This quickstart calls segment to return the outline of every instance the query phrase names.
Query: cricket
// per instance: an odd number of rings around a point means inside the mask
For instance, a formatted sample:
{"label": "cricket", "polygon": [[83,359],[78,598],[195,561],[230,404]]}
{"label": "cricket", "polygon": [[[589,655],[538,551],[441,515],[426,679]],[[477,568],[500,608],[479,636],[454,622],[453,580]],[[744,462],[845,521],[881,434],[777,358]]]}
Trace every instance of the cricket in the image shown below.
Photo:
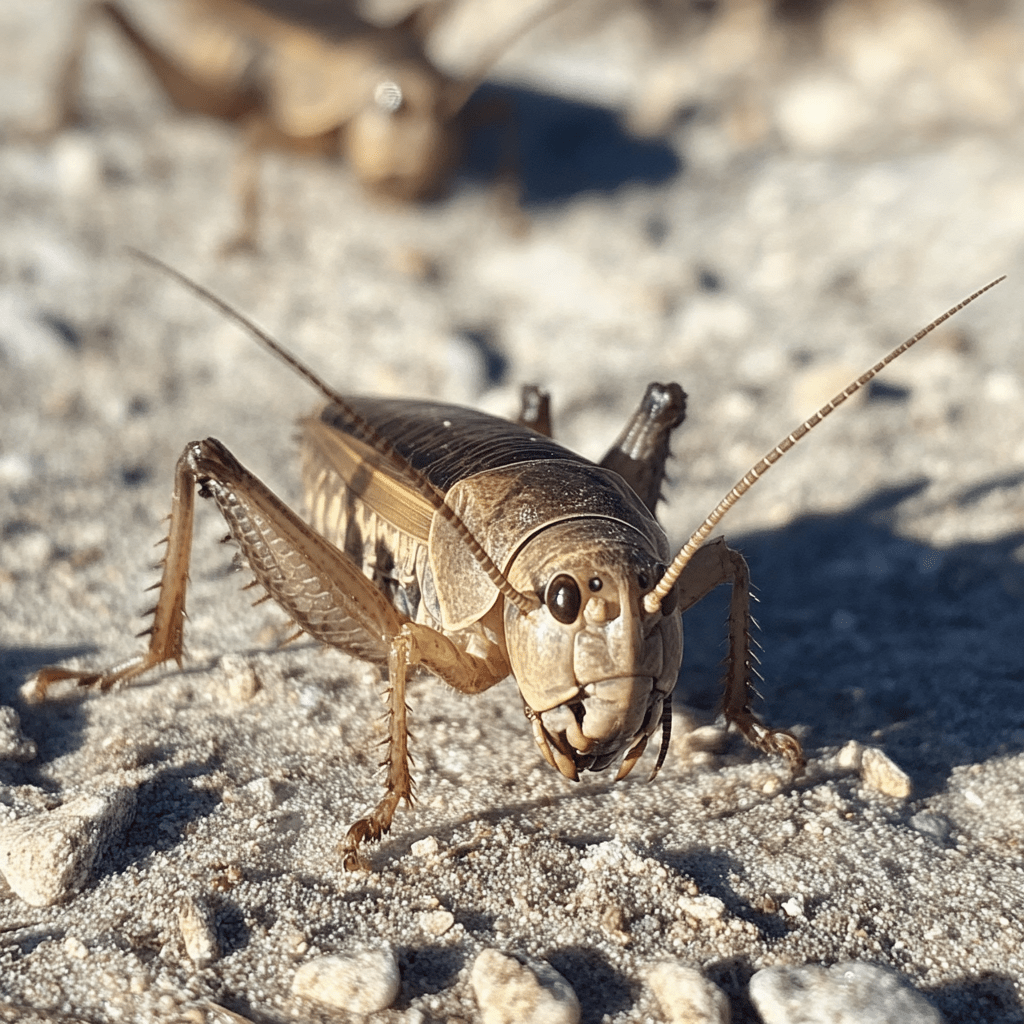
{"label": "cricket", "polygon": [[727,511],[792,447],[886,366],[1004,278],[975,291],[886,355],[782,439],[731,488],[674,556],[656,515],[673,431],[684,419],[687,399],[679,384],[651,384],[623,430],[599,464],[574,453],[551,439],[549,400],[537,387],[525,387],[521,415],[513,422],[462,407],[426,401],[343,396],[255,324],[206,289],[152,257],[135,253],[211,303],[319,391],[328,404],[301,422],[301,454],[307,519],[290,509],[214,438],[189,442],[177,462],[166,549],[146,652],[98,672],[47,666],[35,675],[37,698],[62,679],[104,691],[170,661],[183,665],[186,597],[196,493],[215,502],[259,586],[293,621],[299,633],[380,667],[387,678],[385,793],[370,813],[353,823],[339,849],[346,869],[366,868],[361,846],[388,833],[399,803],[413,804],[406,684],[411,673],[422,668],[463,694],[478,694],[513,675],[540,755],[567,779],[615,767],[617,781],[631,773],[654,735],[661,735],[652,781],[666,760],[671,730],[671,700],[682,660],[682,614],[720,584],[731,587],[721,713],[757,750],[782,757],[795,774],[805,765],[801,744],[793,734],[767,726],[754,713],[749,571],[742,555],[711,534]]}
{"label": "cricket", "polygon": [[486,48],[466,75],[455,78],[433,64],[426,47],[435,26],[449,16],[457,0],[435,0],[422,4],[394,25],[380,27],[361,17],[352,3],[324,3],[317,0],[177,0],[182,22],[191,30],[181,55],[154,41],[121,4],[108,0],[89,0],[80,12],[56,86],[53,104],[40,134],[47,136],[82,121],[82,60],[95,25],[106,24],[142,61],[176,110],[224,121],[239,128],[241,141],[235,177],[241,215],[239,231],[225,246],[226,251],[248,251],[258,247],[261,204],[259,170],[261,155],[271,149],[345,160],[369,196],[410,205],[442,195],[460,165],[467,133],[480,124],[502,118],[508,125],[506,168],[512,174],[514,140],[509,110],[494,104],[469,105],[471,97],[496,62],[523,35],[568,1],[553,0],[525,16],[507,35]]}

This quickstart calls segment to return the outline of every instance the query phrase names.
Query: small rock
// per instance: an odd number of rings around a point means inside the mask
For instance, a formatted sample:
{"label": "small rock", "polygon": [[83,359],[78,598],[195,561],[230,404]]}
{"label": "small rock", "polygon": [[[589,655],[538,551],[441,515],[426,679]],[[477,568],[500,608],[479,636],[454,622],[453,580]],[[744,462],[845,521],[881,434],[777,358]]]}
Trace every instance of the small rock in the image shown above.
{"label": "small rock", "polygon": [[245,656],[237,654],[229,654],[221,657],[219,664],[219,668],[223,676],[225,688],[230,699],[234,702],[241,704],[249,703],[254,699],[261,687],[259,678],[252,664]]}
{"label": "small rock", "polygon": [[181,902],[178,913],[179,926],[187,955],[197,968],[203,969],[220,956],[220,951],[210,914],[207,909],[199,906],[191,896],[185,896]]}
{"label": "small rock", "polygon": [[697,970],[677,962],[661,962],[649,968],[646,973],[647,980],[657,999],[668,1024],[729,1024],[731,1016],[730,1002],[724,992]]}
{"label": "small rock", "polygon": [[577,997],[565,979],[547,964],[535,964],[532,969],[494,950],[486,949],[477,956],[471,972],[471,984],[481,1011],[481,1024],[521,1024],[528,1021],[532,1024],[579,1024],[581,1010]]}
{"label": "small rock", "polygon": [[776,107],[777,128],[786,143],[792,148],[803,153],[818,154],[842,149],[855,143],[866,125],[870,123],[872,112],[863,102],[855,86],[838,75],[828,74],[814,74],[792,82],[780,93]]}
{"label": "small rock", "polygon": [[451,929],[455,922],[454,916],[450,911],[441,909],[422,913],[419,920],[421,929],[428,934],[437,937],[441,936]]}
{"label": "small rock", "polygon": [[797,895],[783,902],[780,909],[789,917],[794,919],[804,917],[805,913],[805,905],[803,896]]}
{"label": "small rock", "polygon": [[136,804],[135,789],[119,786],[97,795],[78,797],[53,810],[25,817],[0,825],[0,871],[15,894],[32,906],[49,906],[60,902],[86,883],[95,861],[105,846],[120,836],[133,818]]}
{"label": "small rock", "polygon": [[437,839],[433,836],[428,836],[415,842],[411,845],[410,851],[414,857],[425,858],[435,855],[439,850],[439,844]]}
{"label": "small rock", "polygon": [[940,842],[947,841],[952,830],[952,823],[942,815],[928,811],[921,811],[911,817],[908,822],[912,828]]}
{"label": "small rock", "polygon": [[309,999],[331,1008],[353,1013],[372,1013],[389,1008],[400,992],[400,974],[396,958],[390,947],[348,954],[323,956],[307,962],[298,968],[292,982],[292,991],[294,995]]}
{"label": "small rock", "polygon": [[863,750],[863,745],[856,740],[850,740],[839,750],[836,756],[837,765],[842,769],[860,771],[862,762]]}
{"label": "small rock", "polygon": [[604,910],[600,917],[601,926],[613,940],[624,947],[630,945],[632,941],[632,937],[629,931],[628,920],[621,906],[611,902]]}
{"label": "small rock", "polygon": [[37,747],[34,741],[24,736],[21,730],[19,717],[14,708],[7,706],[0,706],[0,760],[27,762],[33,760],[37,754]]}
{"label": "small rock", "polygon": [[279,802],[272,781],[266,777],[258,777],[245,785],[241,790],[241,794],[244,794],[246,805],[253,810],[265,812],[275,808]]}
{"label": "small rock", "polygon": [[879,748],[866,747],[862,754],[861,775],[865,784],[888,796],[900,799],[908,799],[912,792],[912,782],[909,776]]}
{"label": "small rock", "polygon": [[678,903],[680,909],[690,917],[700,920],[714,920],[721,919],[725,914],[726,909],[723,901],[719,898],[706,895],[700,895],[695,897],[685,896],[680,897]]}
{"label": "small rock", "polygon": [[896,973],[868,964],[852,962],[839,964],[827,968],[810,965],[795,967],[771,967],[758,972],[750,979],[749,994],[754,1006],[766,1024],[881,1024],[892,1021],[901,1024],[942,1024],[942,1017],[918,992],[910,987]]}

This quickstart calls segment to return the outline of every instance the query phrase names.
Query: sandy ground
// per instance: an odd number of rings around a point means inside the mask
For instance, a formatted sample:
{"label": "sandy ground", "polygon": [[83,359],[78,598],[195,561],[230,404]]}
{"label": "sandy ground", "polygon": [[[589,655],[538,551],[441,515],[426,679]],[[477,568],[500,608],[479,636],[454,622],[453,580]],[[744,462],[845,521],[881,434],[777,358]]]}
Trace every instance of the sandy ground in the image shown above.
{"label": "sandy ground", "polygon": [[[876,24],[875,50],[907,75],[853,78],[814,13],[777,22],[746,55],[757,75],[684,76],[717,22],[655,9],[573,11],[519,46],[498,76],[521,84],[528,232],[515,235],[501,219],[480,153],[441,203],[394,210],[368,202],[344,166],[281,156],[267,160],[262,252],[225,261],[216,251],[235,223],[232,131],[172,114],[112,38],[98,34],[88,62],[90,123],[43,146],[6,138],[0,161],[0,699],[15,708],[37,756],[0,765],[2,814],[32,822],[81,797],[126,791],[135,804],[77,893],[52,908],[0,896],[0,997],[85,1021],[213,1020],[212,1002],[259,1021],[337,1019],[290,994],[296,966],[316,955],[390,943],[399,957],[402,992],[379,1022],[479,1020],[468,972],[487,947],[549,963],[576,989],[585,1022],[664,1021],[643,972],[666,957],[694,964],[728,991],[735,1021],[757,1020],[745,993],[750,974],[766,965],[858,961],[893,967],[952,1022],[1024,1021],[1024,701],[1024,354],[1024,144],[1011,54],[1022,16],[1015,4],[964,5],[972,17],[954,18],[945,5],[873,5],[949,44],[932,63],[899,65],[905,37]],[[38,667],[60,661],[100,666],[134,653],[176,459],[187,440],[214,435],[291,503],[300,503],[292,422],[315,402],[308,389],[192,297],[124,253],[129,244],[163,257],[258,319],[345,392],[436,396],[511,415],[524,381],[551,388],[559,439],[599,458],[650,380],[680,380],[691,397],[661,518],[677,544],[758,456],[858,371],[975,288],[1005,272],[1008,280],[936,333],[771,473],[727,519],[725,535],[746,553],[758,591],[764,717],[802,735],[811,763],[800,781],[732,737],[705,750],[715,711],[717,663],[723,652],[724,591],[688,614],[673,748],[660,778],[563,780],[540,760],[511,680],[474,699],[418,678],[411,692],[418,803],[371,852],[372,872],[345,874],[334,849],[350,823],[376,800],[381,685],[363,664],[305,643],[275,650],[281,616],[269,603],[250,610],[212,509],[198,510],[186,668],[102,697],[73,694],[41,706],[25,703],[22,687]],[[0,15],[0,108],[12,124],[41,112],[74,4],[7,0]],[[913,779],[911,798],[886,797],[836,755],[849,740],[881,749]],[[178,915],[185,896],[206,909],[221,955],[200,967],[185,952]],[[720,917],[687,914],[695,894],[722,900]],[[720,15],[735,17],[769,5],[732,3]],[[799,67],[775,43],[796,38]],[[833,24],[853,3],[822,6]]]}

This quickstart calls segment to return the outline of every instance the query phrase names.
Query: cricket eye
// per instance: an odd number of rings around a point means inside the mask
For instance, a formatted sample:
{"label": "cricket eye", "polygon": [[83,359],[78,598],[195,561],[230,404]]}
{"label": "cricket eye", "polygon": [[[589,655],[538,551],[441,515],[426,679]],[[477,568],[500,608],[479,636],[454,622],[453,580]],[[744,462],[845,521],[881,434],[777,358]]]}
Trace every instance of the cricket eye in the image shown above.
{"label": "cricket eye", "polygon": [[578,584],[574,578],[566,574],[560,574],[551,580],[547,588],[545,602],[551,613],[558,621],[564,624],[570,624],[576,621],[581,607],[581,595]]}
{"label": "cricket eye", "polygon": [[377,84],[374,90],[374,101],[379,108],[386,113],[392,114],[397,113],[403,103],[403,94],[400,86],[392,80],[385,79]]}

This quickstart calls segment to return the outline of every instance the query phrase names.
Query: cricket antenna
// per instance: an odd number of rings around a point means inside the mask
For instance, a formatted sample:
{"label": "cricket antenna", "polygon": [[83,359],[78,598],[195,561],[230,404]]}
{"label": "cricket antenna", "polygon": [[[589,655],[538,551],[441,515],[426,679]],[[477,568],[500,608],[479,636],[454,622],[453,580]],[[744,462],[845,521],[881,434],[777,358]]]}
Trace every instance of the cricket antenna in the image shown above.
{"label": "cricket antenna", "polygon": [[496,588],[525,615],[539,607],[538,599],[515,589],[454,510],[444,502],[444,498],[423,474],[395,449],[394,445],[353,409],[343,397],[300,360],[288,351],[264,330],[220,297],[156,257],[132,247],[126,247],[133,256],[163,272],[212,305],[308,382],[331,402],[340,408],[357,435],[390,460],[407,480],[456,531]]}
{"label": "cricket antenna", "polygon": [[653,590],[644,597],[644,609],[649,614],[654,613],[671,590],[685,567],[729,509],[790,449],[833,411],[877,375],[880,371],[955,314],[1006,278],[1004,274],[973,293],[938,317],[912,337],[895,348],[886,356],[861,375],[777,444],[741,478],[721,500],[680,550]]}

